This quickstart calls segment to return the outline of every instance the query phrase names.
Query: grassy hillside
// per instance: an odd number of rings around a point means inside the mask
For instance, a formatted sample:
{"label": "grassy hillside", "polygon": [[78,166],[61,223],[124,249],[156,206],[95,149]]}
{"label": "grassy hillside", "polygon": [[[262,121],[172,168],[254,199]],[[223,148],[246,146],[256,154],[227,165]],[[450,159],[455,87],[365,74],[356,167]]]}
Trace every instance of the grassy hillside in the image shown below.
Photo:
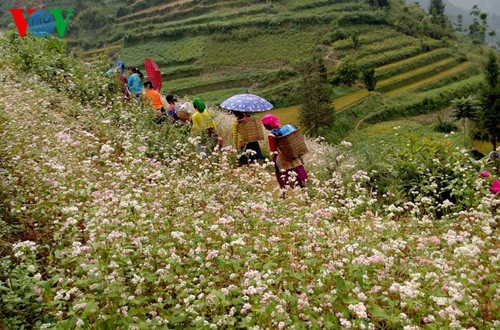
{"label": "grassy hillside", "polygon": [[[73,48],[82,49],[82,57],[87,60],[103,56],[112,62],[119,57],[128,65],[142,68],[145,57],[150,57],[160,65],[164,78],[163,93],[172,93],[190,98],[200,96],[210,104],[217,104],[236,93],[248,92],[258,94],[270,100],[284,120],[298,123],[298,110],[301,102],[299,64],[317,54],[322,56],[327,64],[330,76],[334,77],[338,65],[348,59],[360,67],[375,66],[379,83],[375,91],[384,100],[383,105],[399,104],[404,94],[404,103],[398,115],[406,115],[405,105],[412,107],[412,99],[421,99],[423,94],[465,81],[479,74],[483,65],[483,50],[445,29],[433,25],[424,11],[401,0],[392,0],[388,9],[378,9],[371,6],[364,0],[324,0],[298,1],[232,0],[160,1],[144,0],[123,2],[113,1],[99,1],[94,7],[83,1],[72,3],[77,9],[66,39]],[[365,90],[359,81],[351,87],[335,85],[333,89],[334,104],[338,113],[336,126],[328,140],[338,142],[354,128],[361,125],[360,120],[383,109],[367,110],[366,102],[372,95]],[[439,108],[449,104],[450,97]],[[53,3],[46,0],[45,5],[49,7]],[[451,96],[463,96],[459,91]]]}
{"label": "grassy hillside", "polygon": [[[498,228],[500,199],[489,191],[497,165],[475,160],[444,134],[424,132],[414,122],[428,122],[428,118],[386,123],[362,129],[363,138],[334,146],[308,140],[310,151],[304,160],[309,176],[307,189],[287,189],[284,199],[274,177],[274,165],[268,161],[248,167],[236,167],[236,151],[227,146],[204,157],[195,148],[199,141],[187,126],[155,125],[153,110],[137,102],[124,102],[111,78],[101,75],[106,63],[84,63],[67,52],[56,39],[20,39],[10,35],[0,39],[0,265],[0,329],[183,329],[190,328],[399,329],[498,328]],[[229,145],[232,117],[213,108],[212,114]],[[488,179],[477,175],[486,169],[492,173]],[[392,132],[381,136],[379,130]]]}

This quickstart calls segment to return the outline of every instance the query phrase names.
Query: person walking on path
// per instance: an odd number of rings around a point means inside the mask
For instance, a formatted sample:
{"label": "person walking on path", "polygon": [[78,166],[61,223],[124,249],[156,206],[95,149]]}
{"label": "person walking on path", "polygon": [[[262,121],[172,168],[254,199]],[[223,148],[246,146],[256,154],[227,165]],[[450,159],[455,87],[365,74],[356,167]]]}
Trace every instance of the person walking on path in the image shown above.
{"label": "person walking on path", "polygon": [[[298,158],[290,161],[286,160],[277,147],[277,142],[276,137],[281,135],[280,130],[281,126],[277,117],[273,114],[267,114],[262,118],[262,122],[265,128],[271,132],[268,136],[269,147],[272,154],[272,159],[275,164],[275,171],[276,177],[281,189],[285,189],[288,186],[293,187],[295,182],[302,188],[304,188],[308,177],[305,169],[303,165],[302,160]],[[294,179],[290,180],[293,175]]]}
{"label": "person walking on path", "polygon": [[177,115],[176,111],[178,107],[180,107],[178,99],[173,95],[172,94],[168,94],[167,96],[166,94],[166,100],[168,104],[169,109],[167,114],[171,124],[175,124],[179,121],[179,117]]}
{"label": "person walking on path", "polygon": [[254,141],[246,143],[242,141],[242,137],[239,133],[239,122],[250,117],[244,112],[236,111],[232,111],[237,119],[233,124],[233,142],[235,149],[236,149],[244,153],[238,158],[239,166],[248,164],[255,161],[264,159],[261,151],[260,146],[258,141]]}
{"label": "person walking on path", "polygon": [[192,117],[193,129],[193,133],[198,136],[201,136],[201,144],[197,146],[198,151],[202,151],[204,144],[209,150],[213,150],[216,145],[222,146],[222,142],[216,131],[216,126],[209,113],[207,108],[202,99],[197,97],[193,101],[193,106],[196,110]]}
{"label": "person walking on path", "polygon": [[151,81],[148,80],[144,82],[145,93],[144,91],[144,101],[150,103],[152,106],[156,111],[157,117],[156,121],[159,123],[163,122],[166,115],[166,112],[161,99],[161,95],[155,90]]}
{"label": "person walking on path", "polygon": [[130,75],[128,79],[127,86],[128,89],[131,95],[135,96],[135,98],[139,98],[141,97],[142,89],[142,84],[140,76],[137,69],[129,66],[128,71]]}

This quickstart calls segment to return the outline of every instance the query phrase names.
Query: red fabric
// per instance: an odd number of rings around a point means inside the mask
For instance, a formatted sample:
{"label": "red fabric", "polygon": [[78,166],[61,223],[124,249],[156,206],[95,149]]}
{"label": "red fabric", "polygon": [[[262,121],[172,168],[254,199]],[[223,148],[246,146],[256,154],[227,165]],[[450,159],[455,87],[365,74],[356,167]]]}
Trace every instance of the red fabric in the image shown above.
{"label": "red fabric", "polygon": [[489,188],[492,193],[496,194],[500,193],[500,181],[498,179],[494,179],[493,183],[492,184]]}
{"label": "red fabric", "polygon": [[162,77],[160,69],[158,65],[152,60],[146,57],[145,62],[145,69],[148,75],[148,79],[152,82],[154,88],[159,92],[160,92],[162,85]]}
{"label": "red fabric", "polygon": [[271,136],[268,136],[268,140],[271,153],[272,152],[273,152],[277,151],[276,142],[276,141],[275,137]]}

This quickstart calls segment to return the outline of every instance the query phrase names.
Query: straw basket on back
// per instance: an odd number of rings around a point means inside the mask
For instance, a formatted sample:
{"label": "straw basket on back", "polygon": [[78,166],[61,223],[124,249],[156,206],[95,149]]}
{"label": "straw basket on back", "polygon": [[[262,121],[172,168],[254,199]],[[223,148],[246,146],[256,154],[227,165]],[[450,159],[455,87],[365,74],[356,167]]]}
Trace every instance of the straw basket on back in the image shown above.
{"label": "straw basket on back", "polygon": [[276,138],[277,147],[283,156],[287,161],[291,161],[299,158],[305,155],[308,151],[305,141],[304,137],[298,128],[291,133],[284,136],[280,136]]}
{"label": "straw basket on back", "polygon": [[254,117],[250,117],[244,119],[238,120],[238,130],[239,142],[244,145],[244,144],[256,141],[264,140],[264,136],[262,126],[258,120]]}
{"label": "straw basket on back", "polygon": [[188,112],[184,111],[176,111],[176,114],[179,119],[183,121],[186,121],[190,119],[190,114]]}

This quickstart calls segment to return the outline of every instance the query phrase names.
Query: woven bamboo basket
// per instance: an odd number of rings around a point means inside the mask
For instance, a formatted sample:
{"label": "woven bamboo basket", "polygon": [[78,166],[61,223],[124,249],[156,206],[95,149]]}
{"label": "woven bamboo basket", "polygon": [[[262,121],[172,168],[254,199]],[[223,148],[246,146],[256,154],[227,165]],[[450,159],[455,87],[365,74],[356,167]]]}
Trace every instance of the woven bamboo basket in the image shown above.
{"label": "woven bamboo basket", "polygon": [[190,119],[190,116],[188,112],[184,111],[176,111],[176,114],[179,119],[183,121],[186,121]]}
{"label": "woven bamboo basket", "polygon": [[250,117],[238,121],[238,132],[240,143],[245,144],[251,142],[263,140],[264,136],[262,126],[258,120],[254,117]]}
{"label": "woven bamboo basket", "polygon": [[283,156],[287,161],[291,161],[299,158],[306,154],[308,151],[305,141],[304,137],[299,129],[298,129],[287,135],[278,137],[276,137],[277,147]]}

